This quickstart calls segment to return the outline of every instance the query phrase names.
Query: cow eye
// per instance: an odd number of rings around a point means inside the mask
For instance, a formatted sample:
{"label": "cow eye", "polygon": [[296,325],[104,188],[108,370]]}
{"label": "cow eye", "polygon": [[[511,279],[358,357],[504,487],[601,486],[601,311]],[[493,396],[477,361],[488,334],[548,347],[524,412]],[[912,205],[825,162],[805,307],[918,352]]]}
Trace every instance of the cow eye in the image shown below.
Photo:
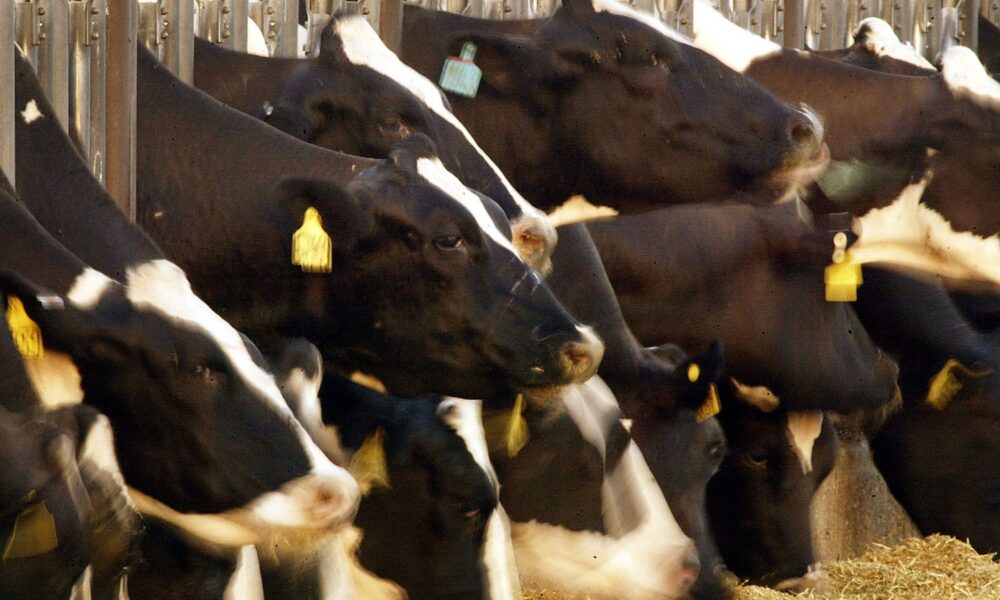
{"label": "cow eye", "polygon": [[747,452],[744,456],[745,462],[751,467],[755,469],[761,470],[767,468],[768,462],[766,456],[756,456],[752,453]]}
{"label": "cow eye", "polygon": [[446,251],[452,251],[461,249],[464,245],[464,241],[462,237],[458,235],[449,235],[445,236],[442,236],[435,239],[435,246],[441,250]]}
{"label": "cow eye", "polygon": [[392,138],[401,139],[409,136],[412,132],[411,130],[401,117],[397,116],[378,125],[378,129],[382,134]]}
{"label": "cow eye", "polygon": [[727,453],[727,449],[724,443],[718,443],[712,445],[709,449],[709,454],[710,458],[716,461],[721,461],[725,457]]}
{"label": "cow eye", "polygon": [[220,370],[201,364],[195,364],[191,370],[192,374],[198,378],[207,385],[214,387],[223,387],[226,382],[225,374]]}

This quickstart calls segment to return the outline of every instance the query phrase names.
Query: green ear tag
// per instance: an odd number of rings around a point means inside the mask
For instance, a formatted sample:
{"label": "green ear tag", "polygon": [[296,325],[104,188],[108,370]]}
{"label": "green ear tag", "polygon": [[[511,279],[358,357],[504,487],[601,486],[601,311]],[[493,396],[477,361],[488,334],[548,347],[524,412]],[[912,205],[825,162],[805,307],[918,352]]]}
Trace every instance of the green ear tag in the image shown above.
{"label": "green ear tag", "polygon": [[482,75],[482,71],[473,61],[477,48],[472,42],[464,42],[459,57],[449,56],[445,61],[439,83],[440,87],[446,91],[459,95],[471,98],[476,96]]}

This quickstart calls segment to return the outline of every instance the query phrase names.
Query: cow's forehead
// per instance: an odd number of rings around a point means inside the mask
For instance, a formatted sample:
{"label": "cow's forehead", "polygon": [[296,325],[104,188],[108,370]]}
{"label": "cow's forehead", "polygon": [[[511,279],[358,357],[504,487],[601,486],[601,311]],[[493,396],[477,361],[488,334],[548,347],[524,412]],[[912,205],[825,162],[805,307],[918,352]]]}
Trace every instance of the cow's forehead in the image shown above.
{"label": "cow's forehead", "polygon": [[409,90],[432,111],[459,131],[473,150],[485,161],[521,209],[526,212],[537,212],[532,205],[517,192],[490,157],[483,151],[465,127],[444,104],[442,92],[437,86],[421,74],[399,60],[398,56],[389,50],[364,18],[359,15],[340,19],[335,24],[335,30],[341,41],[344,53],[352,64],[368,67],[400,84],[403,88]]}
{"label": "cow's forehead", "polygon": [[438,158],[418,158],[417,163],[417,172],[426,180],[469,211],[479,227],[484,233],[502,247],[507,249],[521,260],[511,242],[499,229],[483,205],[482,201],[443,166]]}
{"label": "cow's forehead", "polygon": [[691,45],[691,42],[684,36],[661,21],[650,15],[640,12],[625,4],[616,0],[592,0],[592,4],[595,12],[606,12],[612,14],[629,18],[649,27],[668,38],[676,42],[686,45]]}

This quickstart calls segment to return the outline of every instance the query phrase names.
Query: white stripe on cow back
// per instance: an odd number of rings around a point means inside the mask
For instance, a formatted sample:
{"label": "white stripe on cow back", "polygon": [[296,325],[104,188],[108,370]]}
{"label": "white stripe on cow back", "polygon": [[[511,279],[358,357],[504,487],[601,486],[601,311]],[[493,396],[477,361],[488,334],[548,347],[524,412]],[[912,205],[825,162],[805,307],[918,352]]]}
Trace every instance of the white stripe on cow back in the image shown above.
{"label": "white stripe on cow back", "polygon": [[287,417],[287,421],[295,431],[309,457],[314,473],[341,478],[348,477],[345,471],[333,465],[316,445],[294,417],[284,400],[273,376],[264,371],[253,359],[238,332],[194,294],[184,272],[176,265],[166,260],[157,259],[129,269],[126,274],[127,296],[134,306],[156,311],[178,324],[182,321],[210,336],[220,347],[245,383],[257,391],[281,417]]}
{"label": "white stripe on cow back", "polygon": [[[682,532],[635,442],[630,442],[619,462],[605,477],[602,487],[602,510],[608,535],[585,531],[576,532],[557,526],[534,522],[513,524],[512,531],[518,566],[526,580],[573,591],[622,598],[672,597],[684,592],[671,574],[676,573],[692,548],[692,543]],[[613,394],[600,378],[595,376],[582,384],[567,387],[561,400],[585,440],[595,446],[604,458],[606,440],[605,431],[616,422],[619,411]]]}
{"label": "white stripe on cow back", "polygon": [[751,33],[728,20],[710,5],[707,1],[694,0],[694,45],[713,56],[731,68],[742,73],[756,60],[781,53],[780,46]]}
{"label": "white stripe on cow back", "polygon": [[[497,508],[489,517],[484,537],[482,559],[486,579],[485,584],[490,600],[515,600],[520,597],[520,584],[514,560],[514,553],[510,540],[509,521],[498,501]],[[438,406],[437,413],[446,425],[453,429],[465,443],[467,449],[475,461],[487,474],[495,491],[499,491],[498,479],[489,457],[489,453],[481,418],[481,401],[455,398],[446,398]]]}
{"label": "white stripe on cow back", "polygon": [[864,41],[869,50],[879,57],[885,56],[923,68],[934,69],[933,65],[922,56],[916,52],[912,45],[900,41],[889,24],[878,17],[870,17],[861,21],[855,30],[855,36],[865,29]]}
{"label": "white stripe on cow back", "polygon": [[851,252],[857,262],[893,264],[958,281],[984,281],[1000,286],[1000,236],[996,235],[985,238],[968,231],[956,232],[944,217],[919,201],[928,182],[926,178],[920,182],[907,186],[896,200],[888,206],[872,210],[859,218],[860,238],[852,247]]}
{"label": "white stripe on cow back", "polygon": [[804,475],[812,472],[812,452],[815,442],[821,434],[824,416],[823,411],[787,411],[787,433],[794,452],[800,463]]}
{"label": "white stripe on cow back", "polygon": [[384,44],[365,18],[358,16],[346,17],[336,22],[335,30],[342,43],[345,54],[351,63],[368,67],[392,79],[410,91],[422,101],[435,113],[460,131],[467,141],[492,169],[524,214],[544,217],[544,213],[533,206],[512,186],[494,162],[480,147],[465,127],[445,105],[441,90],[427,78],[404,63],[390,50]]}
{"label": "white stripe on cow back", "polygon": [[969,48],[962,46],[953,46],[944,52],[941,59],[943,77],[948,87],[956,97],[966,98],[983,106],[994,109],[1000,109],[1000,84],[989,75],[975,53]]}
{"label": "white stripe on cow back", "polygon": [[438,158],[418,158],[417,163],[418,173],[431,184],[440,189],[469,211],[481,229],[500,246],[507,249],[520,260],[522,260],[509,239],[501,233],[487,212],[479,197],[471,191],[446,169]]}

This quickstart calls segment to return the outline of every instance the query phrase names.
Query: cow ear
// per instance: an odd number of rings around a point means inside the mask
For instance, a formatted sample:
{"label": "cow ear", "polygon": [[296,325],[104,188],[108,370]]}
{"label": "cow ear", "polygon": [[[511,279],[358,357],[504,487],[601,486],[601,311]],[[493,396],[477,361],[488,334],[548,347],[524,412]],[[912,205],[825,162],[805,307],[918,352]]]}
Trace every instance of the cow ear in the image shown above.
{"label": "cow ear", "polygon": [[302,227],[310,209],[314,209],[319,217],[319,225],[334,238],[333,248],[343,247],[345,241],[349,246],[362,237],[373,227],[372,207],[364,205],[349,191],[329,178],[294,176],[281,179],[270,191],[273,202],[287,218],[288,240],[292,240],[292,232]]}
{"label": "cow ear", "polygon": [[458,32],[450,38],[447,45],[449,57],[458,56],[463,45],[469,41],[477,46],[474,62],[482,72],[479,91],[504,96],[522,96],[526,93],[535,90],[537,85],[561,78],[567,74],[557,67],[554,54],[550,49],[540,46],[531,38],[520,36],[506,36],[477,32]]}
{"label": "cow ear", "polygon": [[712,342],[705,352],[692,357],[686,357],[678,363],[676,373],[678,404],[686,408],[694,410],[699,421],[715,415],[721,408],[716,386],[721,376],[724,365],[724,354],[721,342],[717,340]]}

